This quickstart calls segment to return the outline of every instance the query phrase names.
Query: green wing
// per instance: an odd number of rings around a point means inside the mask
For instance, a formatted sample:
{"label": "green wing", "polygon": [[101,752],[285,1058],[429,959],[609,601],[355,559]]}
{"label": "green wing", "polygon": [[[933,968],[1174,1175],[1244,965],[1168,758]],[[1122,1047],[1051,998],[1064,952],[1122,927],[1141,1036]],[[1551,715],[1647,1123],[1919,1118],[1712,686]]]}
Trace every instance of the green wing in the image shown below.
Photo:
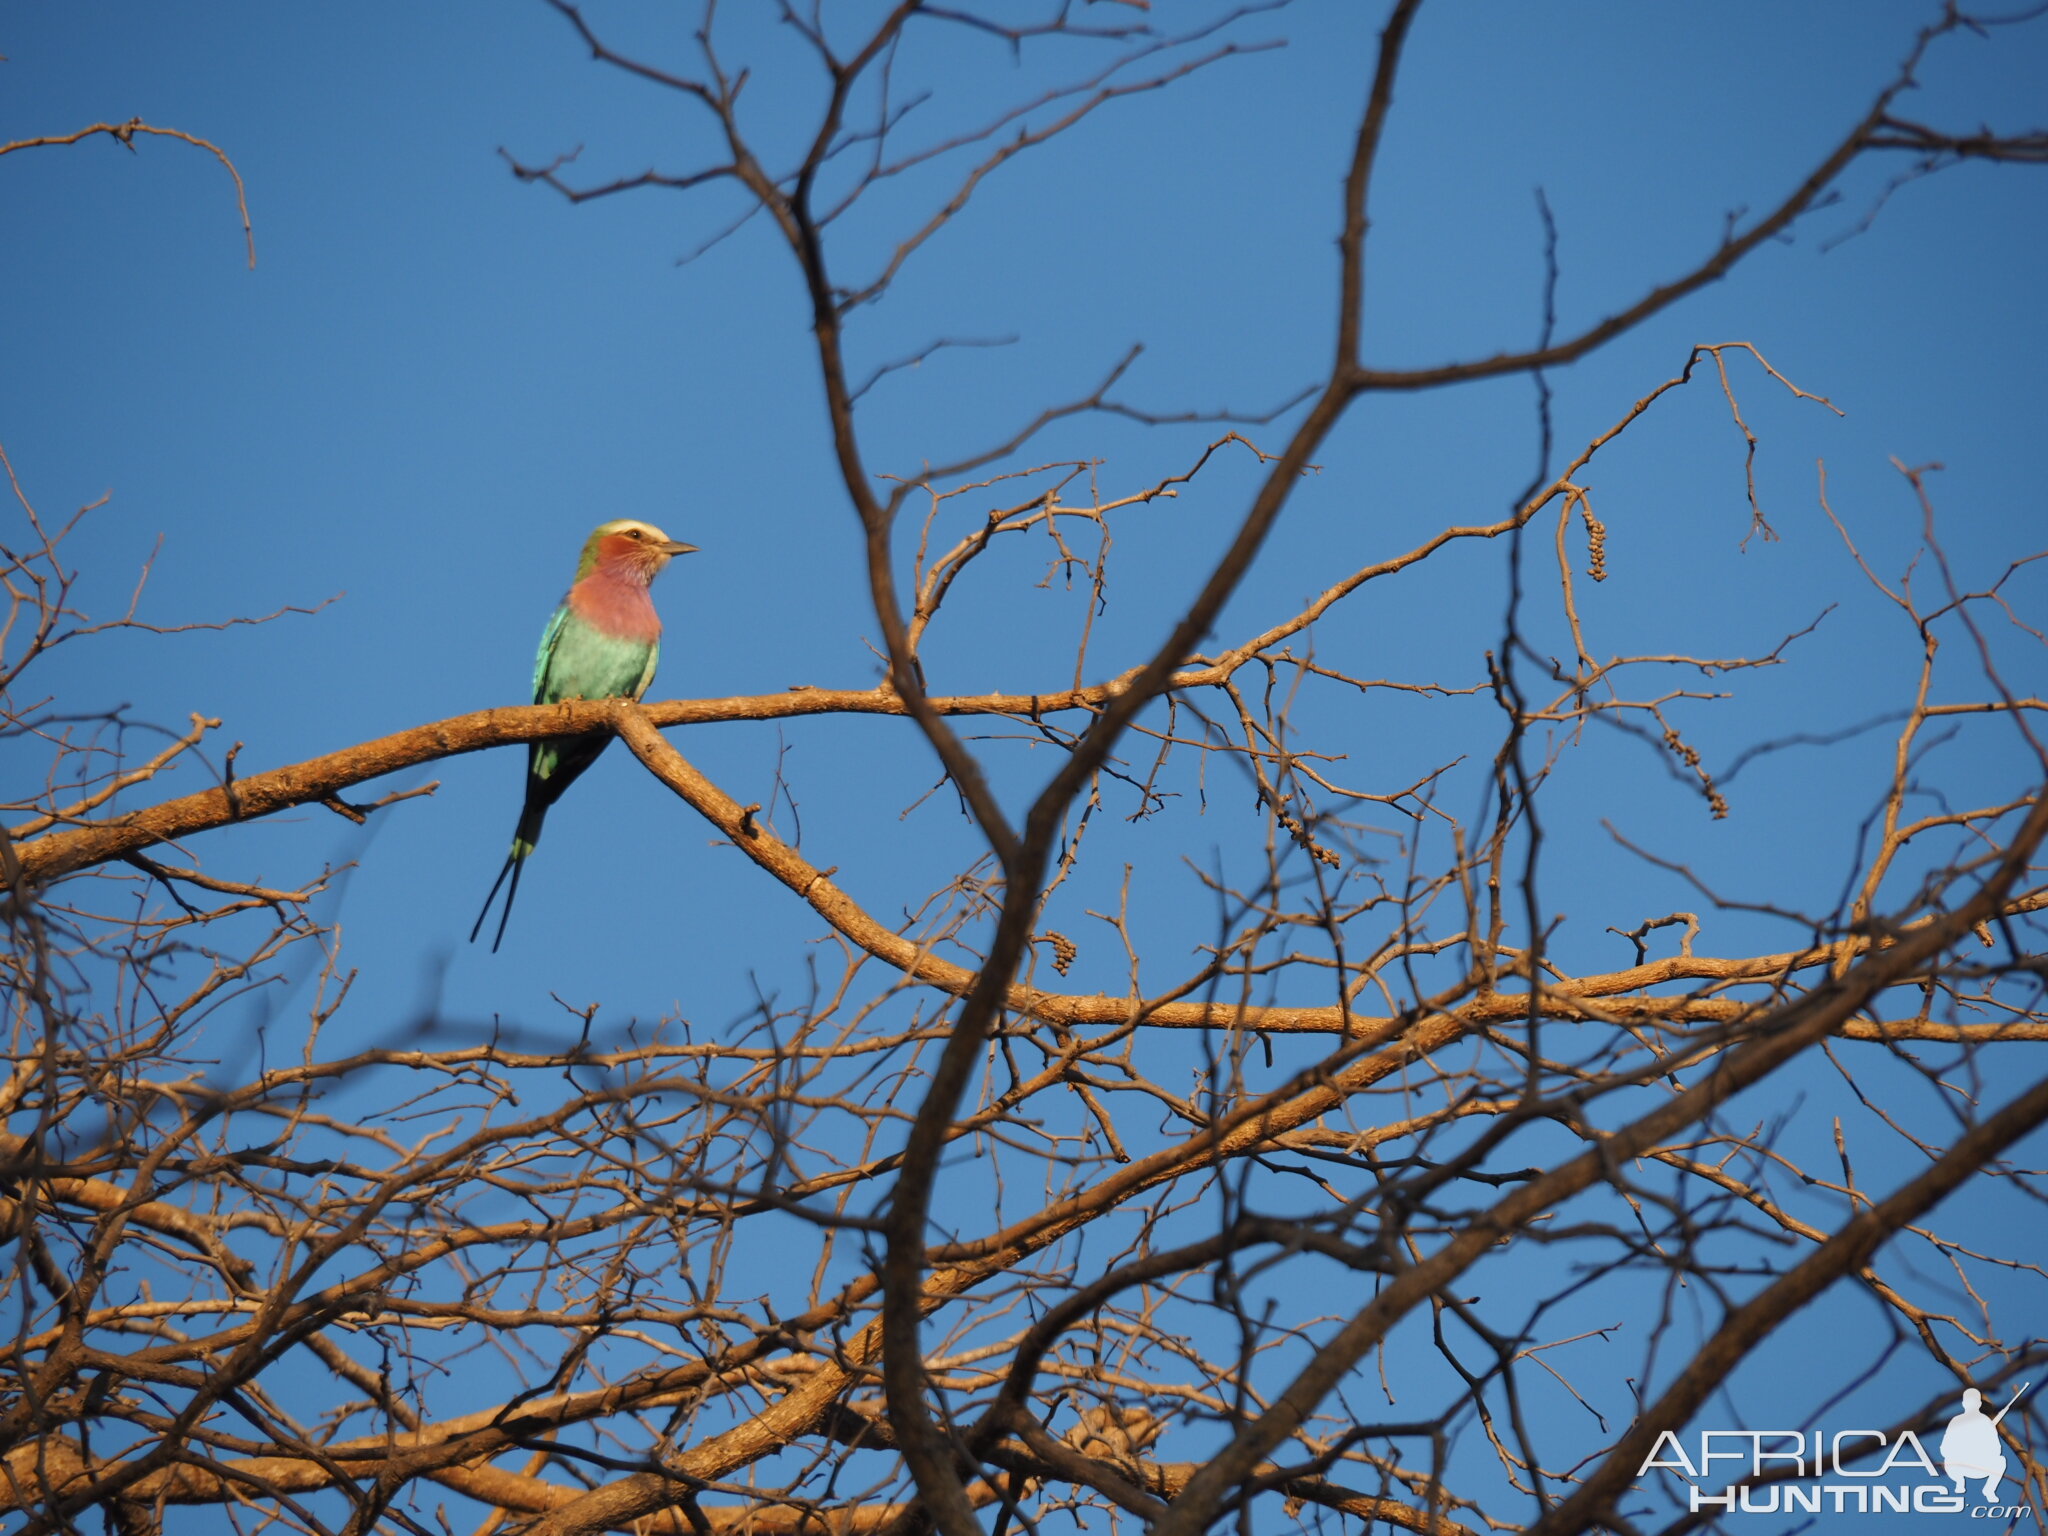
{"label": "green wing", "polygon": [[568,606],[564,604],[555,611],[544,631],[537,653],[533,677],[533,702],[538,703],[552,702],[544,692],[551,660],[569,614]]}
{"label": "green wing", "polygon": [[630,696],[636,701],[640,700],[649,689],[657,668],[660,654],[660,644],[658,639],[649,650],[643,670]]}

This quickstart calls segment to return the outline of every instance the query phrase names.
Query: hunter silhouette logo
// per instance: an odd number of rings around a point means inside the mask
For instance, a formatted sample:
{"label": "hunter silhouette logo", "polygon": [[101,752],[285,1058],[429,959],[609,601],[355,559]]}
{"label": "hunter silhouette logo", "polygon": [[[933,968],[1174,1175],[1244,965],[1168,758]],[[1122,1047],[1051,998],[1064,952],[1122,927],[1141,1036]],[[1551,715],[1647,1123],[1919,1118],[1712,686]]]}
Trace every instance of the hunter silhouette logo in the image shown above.
{"label": "hunter silhouette logo", "polygon": [[[1980,1390],[1968,1388],[1941,1435],[1939,1468],[1914,1430],[1901,1431],[1894,1437],[1875,1429],[1808,1430],[1710,1430],[1699,1432],[1696,1457],[1671,1430],[1662,1433],[1638,1471],[1639,1479],[1658,1469],[1678,1474],[1689,1484],[1690,1512],[1712,1511],[1718,1514],[1863,1513],[1965,1514],[1972,1519],[2023,1517],[2033,1512],[2027,1504],[2001,1505],[1996,1502],[2007,1465],[1998,1425],[2030,1387],[2021,1384],[1996,1414],[1986,1415]],[[1718,1494],[1706,1491],[1722,1478],[1729,1479]],[[1968,1495],[1969,1484],[1977,1484],[1979,1503]],[[1899,1479],[1917,1472],[1911,1484]]]}
{"label": "hunter silhouette logo", "polygon": [[2027,1387],[2023,1384],[1996,1415],[1988,1418],[1981,1412],[1982,1394],[1974,1387],[1963,1392],[1962,1411],[1950,1420],[1940,1443],[1944,1469],[1954,1482],[1956,1493],[1963,1493],[1966,1482],[1982,1479],[1983,1498],[1994,1502],[2006,1462],[1996,1427]]}

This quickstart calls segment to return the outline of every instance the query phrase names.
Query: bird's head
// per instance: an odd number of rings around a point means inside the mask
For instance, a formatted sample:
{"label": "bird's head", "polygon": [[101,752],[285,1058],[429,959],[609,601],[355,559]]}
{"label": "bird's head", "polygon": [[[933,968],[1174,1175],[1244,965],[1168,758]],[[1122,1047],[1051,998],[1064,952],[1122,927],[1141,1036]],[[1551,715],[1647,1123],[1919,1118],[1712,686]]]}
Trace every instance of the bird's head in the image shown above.
{"label": "bird's head", "polygon": [[696,552],[696,546],[670,539],[661,529],[637,519],[616,519],[597,526],[585,543],[577,571],[578,580],[601,568],[647,585],[675,555]]}

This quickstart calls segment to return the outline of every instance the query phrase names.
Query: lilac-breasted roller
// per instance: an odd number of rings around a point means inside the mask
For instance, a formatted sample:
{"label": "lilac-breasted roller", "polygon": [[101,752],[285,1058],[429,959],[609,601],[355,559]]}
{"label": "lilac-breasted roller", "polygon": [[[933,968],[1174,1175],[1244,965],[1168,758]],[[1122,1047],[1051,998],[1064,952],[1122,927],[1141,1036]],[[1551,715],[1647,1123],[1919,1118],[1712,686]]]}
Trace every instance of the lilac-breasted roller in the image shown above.
{"label": "lilac-breasted roller", "polygon": [[[621,697],[642,698],[651,683],[659,658],[661,625],[650,596],[649,585],[674,555],[695,552],[695,546],[669,539],[660,529],[639,520],[617,519],[596,527],[583,547],[574,582],[543,633],[535,665],[533,699],[536,704]],[[502,939],[525,861],[537,844],[547,811],[610,744],[609,733],[530,743],[524,802],[510,850],[469,937],[474,942],[501,886],[511,882],[492,948],[495,953]]]}

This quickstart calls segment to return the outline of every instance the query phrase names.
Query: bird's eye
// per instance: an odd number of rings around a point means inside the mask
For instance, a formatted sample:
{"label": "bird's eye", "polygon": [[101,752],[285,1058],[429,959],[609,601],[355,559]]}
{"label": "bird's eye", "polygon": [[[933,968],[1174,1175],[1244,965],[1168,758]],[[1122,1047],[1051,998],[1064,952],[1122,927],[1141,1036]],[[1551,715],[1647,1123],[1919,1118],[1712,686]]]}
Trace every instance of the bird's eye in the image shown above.
{"label": "bird's eye", "polygon": [[628,538],[638,541],[643,538],[643,535],[638,529],[630,529],[625,531]]}

